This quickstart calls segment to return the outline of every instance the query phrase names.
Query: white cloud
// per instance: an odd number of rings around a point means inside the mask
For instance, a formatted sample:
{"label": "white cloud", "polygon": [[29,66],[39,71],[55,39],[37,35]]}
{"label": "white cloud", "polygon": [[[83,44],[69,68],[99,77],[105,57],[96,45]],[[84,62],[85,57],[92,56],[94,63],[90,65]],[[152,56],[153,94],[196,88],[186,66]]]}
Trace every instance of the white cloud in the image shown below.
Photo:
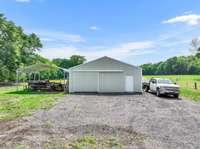
{"label": "white cloud", "polygon": [[194,12],[190,11],[186,11],[186,12],[183,13],[185,14],[192,14]]}
{"label": "white cloud", "polygon": [[79,51],[76,47],[72,46],[66,46],[64,47],[53,48],[49,48],[41,49],[43,50],[39,51],[39,55],[40,53],[41,55],[50,59],[57,58],[67,58],[74,54],[79,54]]}
{"label": "white cloud", "polygon": [[176,33],[169,33],[160,35],[159,38],[158,38],[155,40],[153,41],[156,43],[157,47],[173,47],[183,45],[188,45],[190,43],[191,39],[190,37],[185,36],[183,35],[188,33],[183,32],[178,34]]}
{"label": "white cloud", "polygon": [[[24,3],[31,2],[33,0],[14,0],[17,2]],[[46,0],[36,0],[39,2],[44,2]]]}
{"label": "white cloud", "polygon": [[155,52],[150,49],[154,47],[154,43],[150,41],[146,41],[142,42],[133,42],[123,43],[117,46],[113,47],[104,47],[95,49],[94,47],[88,47],[87,50],[74,47],[75,46],[67,46],[55,48],[46,48],[41,51],[40,54],[46,57],[51,59],[56,58],[67,58],[74,54],[77,54],[85,56],[87,59],[88,60],[96,59],[96,58],[104,56],[109,56],[114,58],[121,59],[131,56],[136,55],[141,55],[153,53],[153,52]]}
{"label": "white cloud", "polygon": [[16,2],[30,2],[30,0],[16,0]]}
{"label": "white cloud", "polygon": [[48,42],[54,41],[55,40],[51,38],[47,38],[43,37],[45,38],[40,38],[41,41]]}
{"label": "white cloud", "polygon": [[164,23],[170,24],[181,23],[185,23],[189,25],[198,25],[198,24],[200,20],[200,15],[194,14],[185,14],[187,15],[178,16],[174,18],[172,18],[168,20],[161,22]]}
{"label": "white cloud", "polygon": [[104,56],[108,56],[119,59],[123,59],[130,56],[142,55],[154,52],[151,50],[150,49],[154,47],[154,43],[150,41],[146,41],[142,42],[133,42],[123,43],[114,47],[108,47],[101,50],[97,50],[93,49],[85,53],[84,52],[80,54],[87,56],[85,57],[90,60],[93,59]]}
{"label": "white cloud", "polygon": [[32,33],[33,32],[37,34],[42,40],[43,38],[43,41],[56,41],[64,43],[67,42],[85,42],[85,39],[79,35],[75,34],[71,34],[63,32],[57,31],[41,30],[29,30],[28,33]]}
{"label": "white cloud", "polygon": [[100,28],[96,26],[92,26],[91,25],[90,30],[96,31],[100,30]]}

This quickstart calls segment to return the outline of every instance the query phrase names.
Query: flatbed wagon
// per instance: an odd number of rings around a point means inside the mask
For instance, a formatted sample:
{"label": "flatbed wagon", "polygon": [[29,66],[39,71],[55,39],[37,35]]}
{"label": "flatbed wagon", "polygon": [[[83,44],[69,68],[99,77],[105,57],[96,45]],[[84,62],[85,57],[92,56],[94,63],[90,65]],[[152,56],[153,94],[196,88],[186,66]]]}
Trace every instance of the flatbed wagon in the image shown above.
{"label": "flatbed wagon", "polygon": [[49,80],[38,80],[36,81],[29,81],[28,84],[28,88],[34,90],[40,90],[55,91],[64,91],[65,87],[65,85],[61,83],[50,82]]}

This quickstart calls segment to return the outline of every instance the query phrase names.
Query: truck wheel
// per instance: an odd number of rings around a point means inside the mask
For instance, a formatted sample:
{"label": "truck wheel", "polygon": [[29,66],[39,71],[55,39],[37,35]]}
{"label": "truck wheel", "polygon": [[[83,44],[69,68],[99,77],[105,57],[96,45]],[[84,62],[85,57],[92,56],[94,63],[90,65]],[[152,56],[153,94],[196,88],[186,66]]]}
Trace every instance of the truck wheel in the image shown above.
{"label": "truck wheel", "polygon": [[159,98],[160,96],[160,92],[158,88],[156,91],[156,94]]}
{"label": "truck wheel", "polygon": [[179,98],[179,94],[175,94],[174,96],[175,98]]}
{"label": "truck wheel", "polygon": [[149,87],[147,85],[144,90],[146,92],[150,91],[149,90]]}

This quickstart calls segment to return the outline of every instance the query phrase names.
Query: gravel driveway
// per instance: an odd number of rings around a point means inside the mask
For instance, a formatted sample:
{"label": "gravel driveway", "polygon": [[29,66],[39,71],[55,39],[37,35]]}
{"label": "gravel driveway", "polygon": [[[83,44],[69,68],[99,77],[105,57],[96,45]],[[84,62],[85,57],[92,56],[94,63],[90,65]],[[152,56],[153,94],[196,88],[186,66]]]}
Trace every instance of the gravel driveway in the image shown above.
{"label": "gravel driveway", "polygon": [[159,98],[152,94],[148,93],[144,93],[143,95],[69,95],[59,101],[53,108],[48,111],[44,111],[42,110],[37,112],[32,116],[24,118],[23,119],[5,123],[0,123],[0,144],[5,144],[8,146],[14,143],[28,144],[36,148],[37,146],[39,149],[42,142],[57,138],[67,141],[73,140],[75,138],[83,135],[112,136],[118,137],[121,141],[124,148],[131,149],[187,149],[200,149],[200,104],[187,100],[178,100],[168,97]]}

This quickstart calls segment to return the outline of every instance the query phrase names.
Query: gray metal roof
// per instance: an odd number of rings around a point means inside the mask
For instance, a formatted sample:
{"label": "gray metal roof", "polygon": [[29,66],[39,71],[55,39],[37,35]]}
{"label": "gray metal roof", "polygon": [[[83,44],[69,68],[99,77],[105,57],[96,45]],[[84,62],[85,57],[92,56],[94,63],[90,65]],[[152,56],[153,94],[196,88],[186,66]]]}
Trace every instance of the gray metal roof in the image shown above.
{"label": "gray metal roof", "polygon": [[117,60],[113,58],[106,56],[102,56],[104,57],[101,57],[97,59],[84,63],[73,67],[69,68],[69,70],[80,67],[81,66],[86,64],[91,63],[98,60],[103,59],[109,59],[115,61],[116,61],[123,64],[128,65],[136,69],[142,69],[140,67],[130,64],[123,62],[119,60]]}
{"label": "gray metal roof", "polygon": [[64,68],[59,67],[54,65],[49,64],[37,63],[39,64],[34,64],[29,66],[17,69],[17,72],[24,73],[31,73],[45,71],[58,70],[62,70],[66,72],[68,72],[68,70]]}

